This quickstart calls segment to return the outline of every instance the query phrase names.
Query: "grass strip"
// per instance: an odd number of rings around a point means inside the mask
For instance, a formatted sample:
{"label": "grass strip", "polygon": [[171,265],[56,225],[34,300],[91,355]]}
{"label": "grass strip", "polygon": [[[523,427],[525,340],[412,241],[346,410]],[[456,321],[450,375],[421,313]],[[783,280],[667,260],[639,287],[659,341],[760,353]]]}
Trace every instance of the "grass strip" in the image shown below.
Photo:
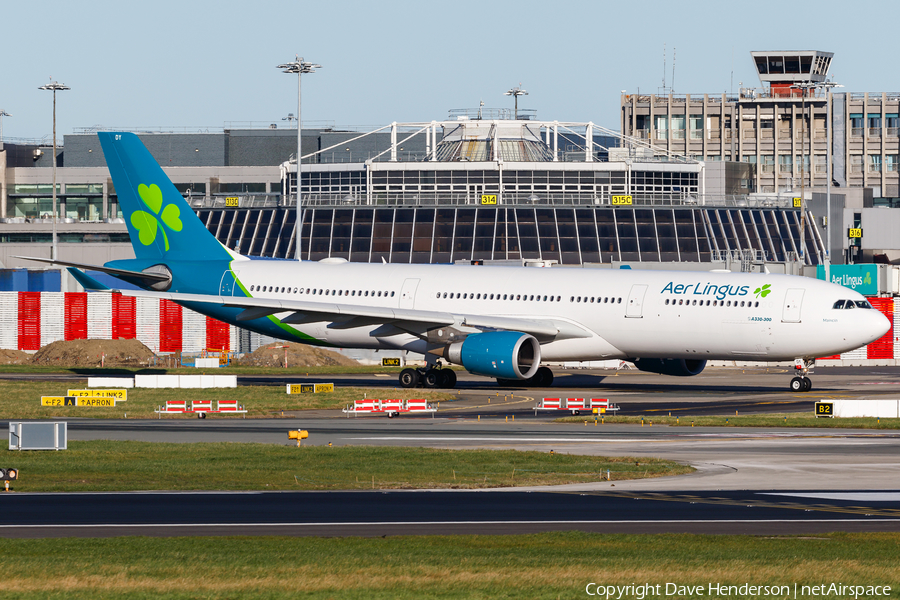
{"label": "grass strip", "polygon": [[[0,419],[42,419],[62,417],[108,418],[122,418],[126,414],[131,418],[158,418],[154,411],[168,400],[201,401],[206,400],[216,402],[220,400],[236,400],[248,410],[247,417],[262,417],[279,416],[281,412],[309,409],[341,409],[361,398],[397,399],[426,398],[430,403],[454,399],[453,393],[399,388],[373,389],[349,387],[336,387],[334,393],[288,394],[284,385],[261,386],[240,386],[236,388],[174,389],[157,389],[137,388],[127,390],[127,400],[109,408],[73,407],[43,407],[40,403],[41,396],[64,396],[68,389],[84,389],[87,381],[80,382],[0,380]],[[195,414],[179,415],[166,414],[163,419],[196,418]],[[215,414],[208,418],[239,418],[242,416]]]}
{"label": "grass strip", "polygon": [[[552,485],[598,481],[605,478],[608,469],[612,481],[689,473],[694,469],[673,462],[647,458],[603,457],[506,450],[449,450],[422,448],[348,446],[281,446],[273,444],[230,443],[161,443],[101,440],[69,442],[67,451],[3,453],[8,466],[19,468],[20,478],[12,486],[16,492],[176,490],[331,490],[342,489],[485,488],[531,485]],[[1,441],[0,452],[7,449],[7,441]]]}
{"label": "grass strip", "polygon": [[[296,538],[274,537],[63,539],[4,540],[0,548],[0,564],[4,564],[3,595],[25,600],[64,597],[68,599],[121,598],[141,599],[246,598],[254,599],[335,598],[386,599],[581,598],[588,583],[619,586],[649,584],[664,592],[667,584],[701,586],[702,597],[793,598],[793,586],[831,584],[891,587],[894,594],[900,584],[900,533],[841,533],[799,537],[708,536],[696,535],[611,535],[567,532],[512,536],[404,536],[381,538]],[[709,585],[747,585],[789,586],[791,594],[715,594]],[[630,592],[620,598],[691,598],[701,594],[640,595]]]}
{"label": "grass strip", "polygon": [[[670,416],[657,414],[640,416],[606,415],[602,417],[602,424],[641,424],[645,426],[660,425],[688,427],[776,427],[878,429],[888,430],[900,428],[900,419],[892,418],[856,417],[852,418],[817,418],[811,411],[807,413],[781,413],[728,416],[692,416],[688,415]],[[560,423],[573,423],[582,424],[586,422],[593,427],[595,419],[594,415],[558,418],[554,422]]]}

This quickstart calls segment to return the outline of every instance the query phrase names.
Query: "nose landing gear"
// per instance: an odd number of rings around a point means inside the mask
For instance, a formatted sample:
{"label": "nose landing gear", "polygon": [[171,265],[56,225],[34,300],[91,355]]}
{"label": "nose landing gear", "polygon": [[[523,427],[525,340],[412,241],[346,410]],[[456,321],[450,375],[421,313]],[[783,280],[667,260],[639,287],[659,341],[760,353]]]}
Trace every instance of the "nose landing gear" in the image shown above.
{"label": "nose landing gear", "polygon": [[794,367],[798,374],[798,376],[793,377],[790,382],[790,390],[796,392],[809,392],[812,388],[812,383],[808,376],[809,372],[814,368],[815,360],[801,358],[796,360]]}

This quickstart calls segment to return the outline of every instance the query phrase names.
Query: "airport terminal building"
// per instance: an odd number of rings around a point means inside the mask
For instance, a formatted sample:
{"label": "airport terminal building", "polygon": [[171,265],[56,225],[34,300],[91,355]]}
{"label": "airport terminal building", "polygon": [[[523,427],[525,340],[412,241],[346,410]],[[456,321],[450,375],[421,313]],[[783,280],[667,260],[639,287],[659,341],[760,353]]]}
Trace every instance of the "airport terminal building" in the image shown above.
{"label": "airport terminal building", "polygon": [[[587,123],[538,121],[532,111],[452,110],[447,120],[422,123],[395,123],[364,133],[326,128],[303,132],[301,257],[305,259],[341,258],[357,262],[451,263],[461,261],[507,261],[570,265],[721,263],[748,270],[765,263],[775,270],[820,263],[825,253],[819,229],[801,226],[800,212],[787,197],[747,193],[746,183],[752,176],[752,165],[723,162],[712,163],[686,157]],[[256,257],[297,257],[297,193],[296,130],[269,127],[208,133],[145,132],[142,139],[215,236],[228,247]],[[60,239],[72,261],[95,262],[130,256],[130,247],[95,132],[82,131],[66,137],[59,171]],[[0,239],[0,259],[8,266],[19,266],[10,256],[33,253],[49,246],[50,176],[45,148],[16,148],[3,171],[1,207],[6,219]]]}

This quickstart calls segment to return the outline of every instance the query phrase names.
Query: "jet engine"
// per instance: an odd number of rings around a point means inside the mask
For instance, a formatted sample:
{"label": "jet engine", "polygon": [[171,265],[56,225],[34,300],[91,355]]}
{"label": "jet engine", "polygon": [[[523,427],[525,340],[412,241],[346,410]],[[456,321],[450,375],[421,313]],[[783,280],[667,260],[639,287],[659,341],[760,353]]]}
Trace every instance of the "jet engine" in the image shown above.
{"label": "jet engine", "polygon": [[445,347],[442,354],[449,362],[462,365],[469,372],[480,375],[508,379],[528,379],[534,375],[540,364],[540,345],[536,338],[526,333],[510,331],[496,331],[468,335],[464,340]]}
{"label": "jet engine", "polygon": [[673,359],[645,358],[632,361],[639,370],[649,372],[673,376],[694,376],[702,372],[706,365],[707,360],[681,359]]}

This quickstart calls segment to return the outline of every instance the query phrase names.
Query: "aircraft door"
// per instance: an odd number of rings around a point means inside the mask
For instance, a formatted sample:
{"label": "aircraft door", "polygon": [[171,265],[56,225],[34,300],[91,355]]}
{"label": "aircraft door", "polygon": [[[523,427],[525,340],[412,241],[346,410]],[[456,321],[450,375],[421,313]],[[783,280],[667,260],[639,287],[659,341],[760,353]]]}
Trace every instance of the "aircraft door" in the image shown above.
{"label": "aircraft door", "polygon": [[642,308],[646,291],[648,286],[644,284],[634,284],[629,293],[626,308],[626,317],[633,318],[642,318]]}
{"label": "aircraft door", "polygon": [[782,322],[791,323],[797,323],[801,322],[801,309],[803,296],[805,291],[804,289],[795,288],[787,290],[783,311],[783,315]]}
{"label": "aircraft door", "polygon": [[237,287],[236,282],[237,274],[229,269],[223,273],[220,284],[219,295],[224,296],[232,296],[234,293],[234,289]]}
{"label": "aircraft door", "polygon": [[419,283],[420,279],[406,279],[403,284],[399,304],[399,308],[412,309],[414,308],[415,295],[417,287]]}

